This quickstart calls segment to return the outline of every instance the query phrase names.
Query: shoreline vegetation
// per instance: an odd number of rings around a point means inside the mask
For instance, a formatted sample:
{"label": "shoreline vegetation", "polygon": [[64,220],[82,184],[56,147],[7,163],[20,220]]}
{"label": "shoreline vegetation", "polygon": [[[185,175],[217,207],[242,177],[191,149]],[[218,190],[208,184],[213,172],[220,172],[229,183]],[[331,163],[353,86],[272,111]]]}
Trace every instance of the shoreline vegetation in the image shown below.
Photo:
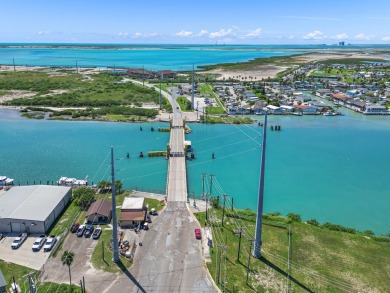
{"label": "shoreline vegetation", "polygon": [[[358,232],[354,229],[326,222],[321,225],[315,218],[303,222],[299,214],[290,213],[286,217],[277,212],[263,215],[262,244],[261,248],[262,256],[259,260],[249,258],[250,268],[248,278],[246,283],[249,241],[254,236],[256,219],[256,213],[248,209],[244,210],[233,210],[223,214],[223,208],[215,201],[209,212],[209,220],[206,220],[206,212],[200,212],[195,214],[202,226],[213,231],[212,247],[210,247],[210,256],[207,266],[214,280],[221,290],[232,292],[239,288],[251,289],[257,292],[285,292],[288,287],[293,292],[339,292],[350,291],[381,292],[389,287],[388,270],[376,264],[387,263],[390,239],[389,235],[383,236],[374,236],[372,231]],[[227,271],[217,273],[221,254],[226,261],[223,265]],[[242,242],[240,235],[240,227],[242,234]]]}
{"label": "shoreline vegetation", "polygon": [[[20,107],[23,116],[30,119],[83,120],[93,121],[124,122],[168,121],[173,108],[164,96],[162,102],[162,111],[158,111],[159,95],[157,90],[137,84],[121,75],[102,71],[96,68],[49,67],[19,66],[1,65],[0,70],[0,105],[7,108]],[[268,79],[267,81],[278,80],[303,64],[320,62],[327,64],[341,63],[350,64],[359,64],[367,62],[384,62],[389,61],[383,56],[389,52],[384,50],[370,52],[358,52],[356,49],[350,52],[332,52],[322,51],[286,56],[278,56],[266,58],[257,58],[244,62],[199,66],[200,70],[196,71],[196,75],[199,82],[213,82],[239,79],[257,81]],[[197,120],[188,103],[181,98],[179,104],[189,118],[188,122],[193,121],[212,123],[253,123],[252,118],[226,117],[226,109],[209,107],[208,115]],[[163,81],[163,91],[170,84],[188,82],[190,77],[183,72],[178,74],[177,80],[168,79]],[[159,80],[150,80],[154,85]],[[221,105],[217,96],[215,101]],[[215,95],[211,89],[211,95]]]}

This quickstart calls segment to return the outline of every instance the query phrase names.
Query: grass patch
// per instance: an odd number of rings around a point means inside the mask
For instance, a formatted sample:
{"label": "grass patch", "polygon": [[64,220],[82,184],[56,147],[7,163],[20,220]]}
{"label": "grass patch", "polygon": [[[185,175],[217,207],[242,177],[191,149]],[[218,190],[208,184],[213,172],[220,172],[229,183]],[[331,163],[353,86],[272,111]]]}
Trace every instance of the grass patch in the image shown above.
{"label": "grass patch", "polygon": [[124,122],[132,122],[147,121],[147,118],[143,116],[129,115],[131,116],[121,115],[117,115],[111,114],[113,115],[108,114],[110,115],[105,115],[105,117],[111,121]]}
{"label": "grass patch", "polygon": [[212,85],[208,84],[199,84],[198,86],[200,94],[203,94],[210,95],[210,97],[215,99],[215,100],[218,105],[217,107],[206,107],[206,110],[208,114],[214,114],[216,115],[225,113],[224,107],[222,105],[221,101],[220,101],[218,96],[214,91],[214,89]]}
{"label": "grass patch", "polygon": [[[37,271],[29,268],[0,260],[0,268],[2,272],[7,283],[7,289],[11,288],[12,281],[12,277],[14,277],[17,284],[20,286],[21,292],[30,292],[29,289],[28,277],[27,276],[30,272],[33,279],[36,280]],[[59,292],[67,293],[70,292],[68,284],[43,283],[37,283],[36,286],[39,292],[46,292],[50,293]],[[78,286],[72,285],[72,292],[77,293],[82,291]]]}
{"label": "grass patch", "polygon": [[164,202],[160,202],[160,200],[149,198],[145,198],[145,204],[148,205],[148,209],[149,211],[153,208],[157,211],[159,211],[163,209],[165,205],[165,203]]}
{"label": "grass patch", "polygon": [[[390,243],[377,241],[369,238],[362,234],[356,234],[334,231],[301,222],[294,222],[279,216],[266,216],[263,225],[263,232],[262,259],[251,258],[251,272],[249,278],[249,287],[246,283],[246,267],[248,259],[249,245],[248,237],[253,238],[255,227],[254,214],[246,211],[237,211],[229,214],[225,219],[224,227],[220,226],[222,210],[218,209],[208,214],[213,226],[213,247],[210,252],[212,262],[207,266],[212,276],[222,290],[223,274],[218,283],[218,265],[219,253],[218,244],[227,243],[226,250],[226,258],[222,258],[226,270],[227,292],[247,291],[264,292],[284,292],[287,288],[287,275],[291,277],[289,281],[291,292],[306,292],[310,290],[314,292],[385,292],[390,285],[389,275],[390,271],[389,259],[390,251]],[[240,258],[237,260],[238,244],[238,237],[236,233],[240,225],[246,227],[242,240]],[[288,272],[288,225],[291,221],[291,268]],[[203,226],[205,222],[205,213],[199,213],[195,215]]]}
{"label": "grass patch", "polygon": [[365,64],[368,62],[372,63],[373,62],[384,62],[384,60],[379,58],[378,59],[358,58],[342,58],[338,59],[334,59],[322,60],[315,63],[328,65],[339,64],[351,65],[356,64]]}
{"label": "grass patch", "polygon": [[179,105],[181,110],[185,112],[192,112],[191,107],[191,103],[187,98],[183,96],[179,96],[176,100]]}
{"label": "grass patch", "polygon": [[80,207],[75,205],[75,201],[72,201],[64,210],[61,214],[57,219],[53,226],[51,228],[47,233],[47,235],[59,235],[64,232],[66,228],[70,228],[76,216],[80,209]]}
{"label": "grass patch", "polygon": [[200,119],[202,123],[217,124],[252,124],[253,122],[254,121],[250,118],[246,117],[229,117],[211,116],[207,116],[207,117],[206,121],[202,115],[200,118]]}

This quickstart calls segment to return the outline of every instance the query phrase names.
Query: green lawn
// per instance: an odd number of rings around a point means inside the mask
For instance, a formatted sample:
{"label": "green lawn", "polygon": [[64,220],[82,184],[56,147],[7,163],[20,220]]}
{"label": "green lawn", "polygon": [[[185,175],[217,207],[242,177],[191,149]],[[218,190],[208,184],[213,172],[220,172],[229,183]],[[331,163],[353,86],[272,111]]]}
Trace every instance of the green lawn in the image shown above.
{"label": "green lawn", "polygon": [[55,223],[47,233],[47,235],[59,235],[64,232],[66,228],[70,228],[76,216],[80,209],[80,207],[75,205],[75,201],[72,201],[64,210],[60,216],[57,219]]}
{"label": "green lawn", "polygon": [[176,100],[180,107],[181,111],[186,112],[192,112],[191,107],[191,103],[187,98],[183,96],[179,96]]}
{"label": "green lawn", "polygon": [[[290,286],[291,292],[306,292],[310,290],[314,292],[386,292],[390,286],[390,242],[380,242],[360,234],[355,234],[333,231],[304,223],[292,222],[291,227],[291,269],[288,271],[288,222],[285,218],[273,217],[263,222],[263,237],[262,256],[260,260],[251,257],[251,273],[249,279],[249,286],[246,285],[246,267],[248,259],[249,245],[248,237],[253,237],[255,228],[254,213],[244,212],[232,213],[235,217],[225,217],[225,226],[221,228],[221,210],[209,214],[214,220],[213,236],[214,246],[211,250],[212,263],[208,265],[212,277],[217,280],[218,255],[219,251],[218,244],[227,243],[226,250],[226,258],[222,258],[224,270],[226,265],[227,290],[231,292],[286,292],[286,288],[288,272],[290,276]],[[242,240],[240,260],[237,262],[238,237],[235,233],[240,225],[246,227],[245,235]],[[203,226],[205,222],[205,213],[195,214]],[[243,217],[240,221],[236,216]]]}
{"label": "green lawn", "polygon": [[[36,273],[38,272],[29,268],[0,260],[0,268],[2,272],[7,283],[7,289],[11,288],[12,278],[13,276],[16,282],[20,287],[22,293],[29,292],[28,277],[26,276],[30,273],[34,280],[36,280]],[[51,293],[60,292],[69,293],[69,285],[65,284],[45,283],[37,283],[36,286],[39,292],[46,292]],[[82,291],[78,286],[72,285],[72,292],[77,293]]]}
{"label": "green lawn", "polygon": [[210,97],[215,99],[218,105],[217,107],[207,107],[207,113],[210,114],[214,115],[223,114],[225,113],[225,111],[220,100],[219,99],[218,95],[214,92],[213,87],[212,85],[208,84],[199,84],[198,86],[200,94],[206,94],[210,95]]}

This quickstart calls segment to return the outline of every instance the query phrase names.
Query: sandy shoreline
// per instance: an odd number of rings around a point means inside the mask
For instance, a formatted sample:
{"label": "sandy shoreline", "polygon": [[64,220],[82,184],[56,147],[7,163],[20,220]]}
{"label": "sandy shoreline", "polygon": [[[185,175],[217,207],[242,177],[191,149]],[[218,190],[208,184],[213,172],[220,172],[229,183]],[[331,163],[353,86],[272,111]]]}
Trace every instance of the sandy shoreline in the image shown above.
{"label": "sandy shoreline", "polygon": [[[282,66],[270,64],[260,65],[255,65],[254,63],[253,68],[245,70],[235,70],[215,69],[207,71],[201,73],[212,73],[221,75],[217,79],[222,80],[231,78],[238,79],[248,81],[254,80],[258,80],[270,78],[275,78],[278,73],[290,68],[294,65],[288,66]],[[304,63],[321,61],[333,59],[371,59],[376,60],[381,59],[384,61],[390,61],[383,56],[385,55],[373,55],[366,53],[355,53],[351,52],[347,53],[338,53],[327,52],[325,53],[309,53],[301,55],[291,56],[292,58],[291,63],[296,65],[297,66]]]}

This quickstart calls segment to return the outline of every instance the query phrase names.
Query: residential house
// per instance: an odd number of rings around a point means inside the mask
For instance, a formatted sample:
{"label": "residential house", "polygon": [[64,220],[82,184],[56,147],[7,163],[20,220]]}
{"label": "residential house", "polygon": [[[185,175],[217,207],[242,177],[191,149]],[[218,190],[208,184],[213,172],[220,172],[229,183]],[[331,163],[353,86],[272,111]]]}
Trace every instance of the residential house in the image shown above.
{"label": "residential house", "polygon": [[306,105],[295,105],[294,108],[295,111],[294,112],[302,113],[304,115],[314,115],[318,113],[318,108]]}
{"label": "residential house", "polygon": [[130,68],[127,70],[127,74],[129,77],[136,78],[151,79],[155,77],[155,73],[152,71],[151,71],[144,69]]}
{"label": "residential house", "polygon": [[352,98],[347,96],[344,94],[332,94],[331,96],[335,104],[344,105],[345,105],[347,101],[352,99]]}
{"label": "residential house", "polygon": [[289,114],[293,113],[294,109],[294,107],[286,105],[281,105],[280,108],[284,115],[285,114]]}
{"label": "residential house", "polygon": [[91,204],[91,205],[86,214],[86,219],[87,223],[97,224],[98,223],[108,223],[111,221],[112,211],[112,207],[111,202],[108,201],[103,199],[100,199]]}
{"label": "residential house", "polygon": [[119,222],[119,226],[123,228],[123,227],[130,228],[139,226],[143,221],[145,221],[147,210],[145,203],[144,198],[140,197],[141,198],[133,197],[126,197],[122,205],[120,215]]}
{"label": "residential house", "polygon": [[161,78],[174,78],[178,75],[176,73],[170,70],[160,70],[162,71],[158,71],[158,76],[161,76]]}
{"label": "residential house", "polygon": [[266,107],[270,113],[275,115],[279,115],[283,114],[283,109],[277,106],[271,105],[267,105]]}
{"label": "residential house", "polygon": [[363,114],[368,115],[389,115],[390,113],[385,106],[377,105],[367,105],[364,110],[363,113]]}
{"label": "residential house", "polygon": [[349,108],[357,112],[363,112],[366,106],[366,103],[362,101],[358,100],[348,100],[345,105]]}

